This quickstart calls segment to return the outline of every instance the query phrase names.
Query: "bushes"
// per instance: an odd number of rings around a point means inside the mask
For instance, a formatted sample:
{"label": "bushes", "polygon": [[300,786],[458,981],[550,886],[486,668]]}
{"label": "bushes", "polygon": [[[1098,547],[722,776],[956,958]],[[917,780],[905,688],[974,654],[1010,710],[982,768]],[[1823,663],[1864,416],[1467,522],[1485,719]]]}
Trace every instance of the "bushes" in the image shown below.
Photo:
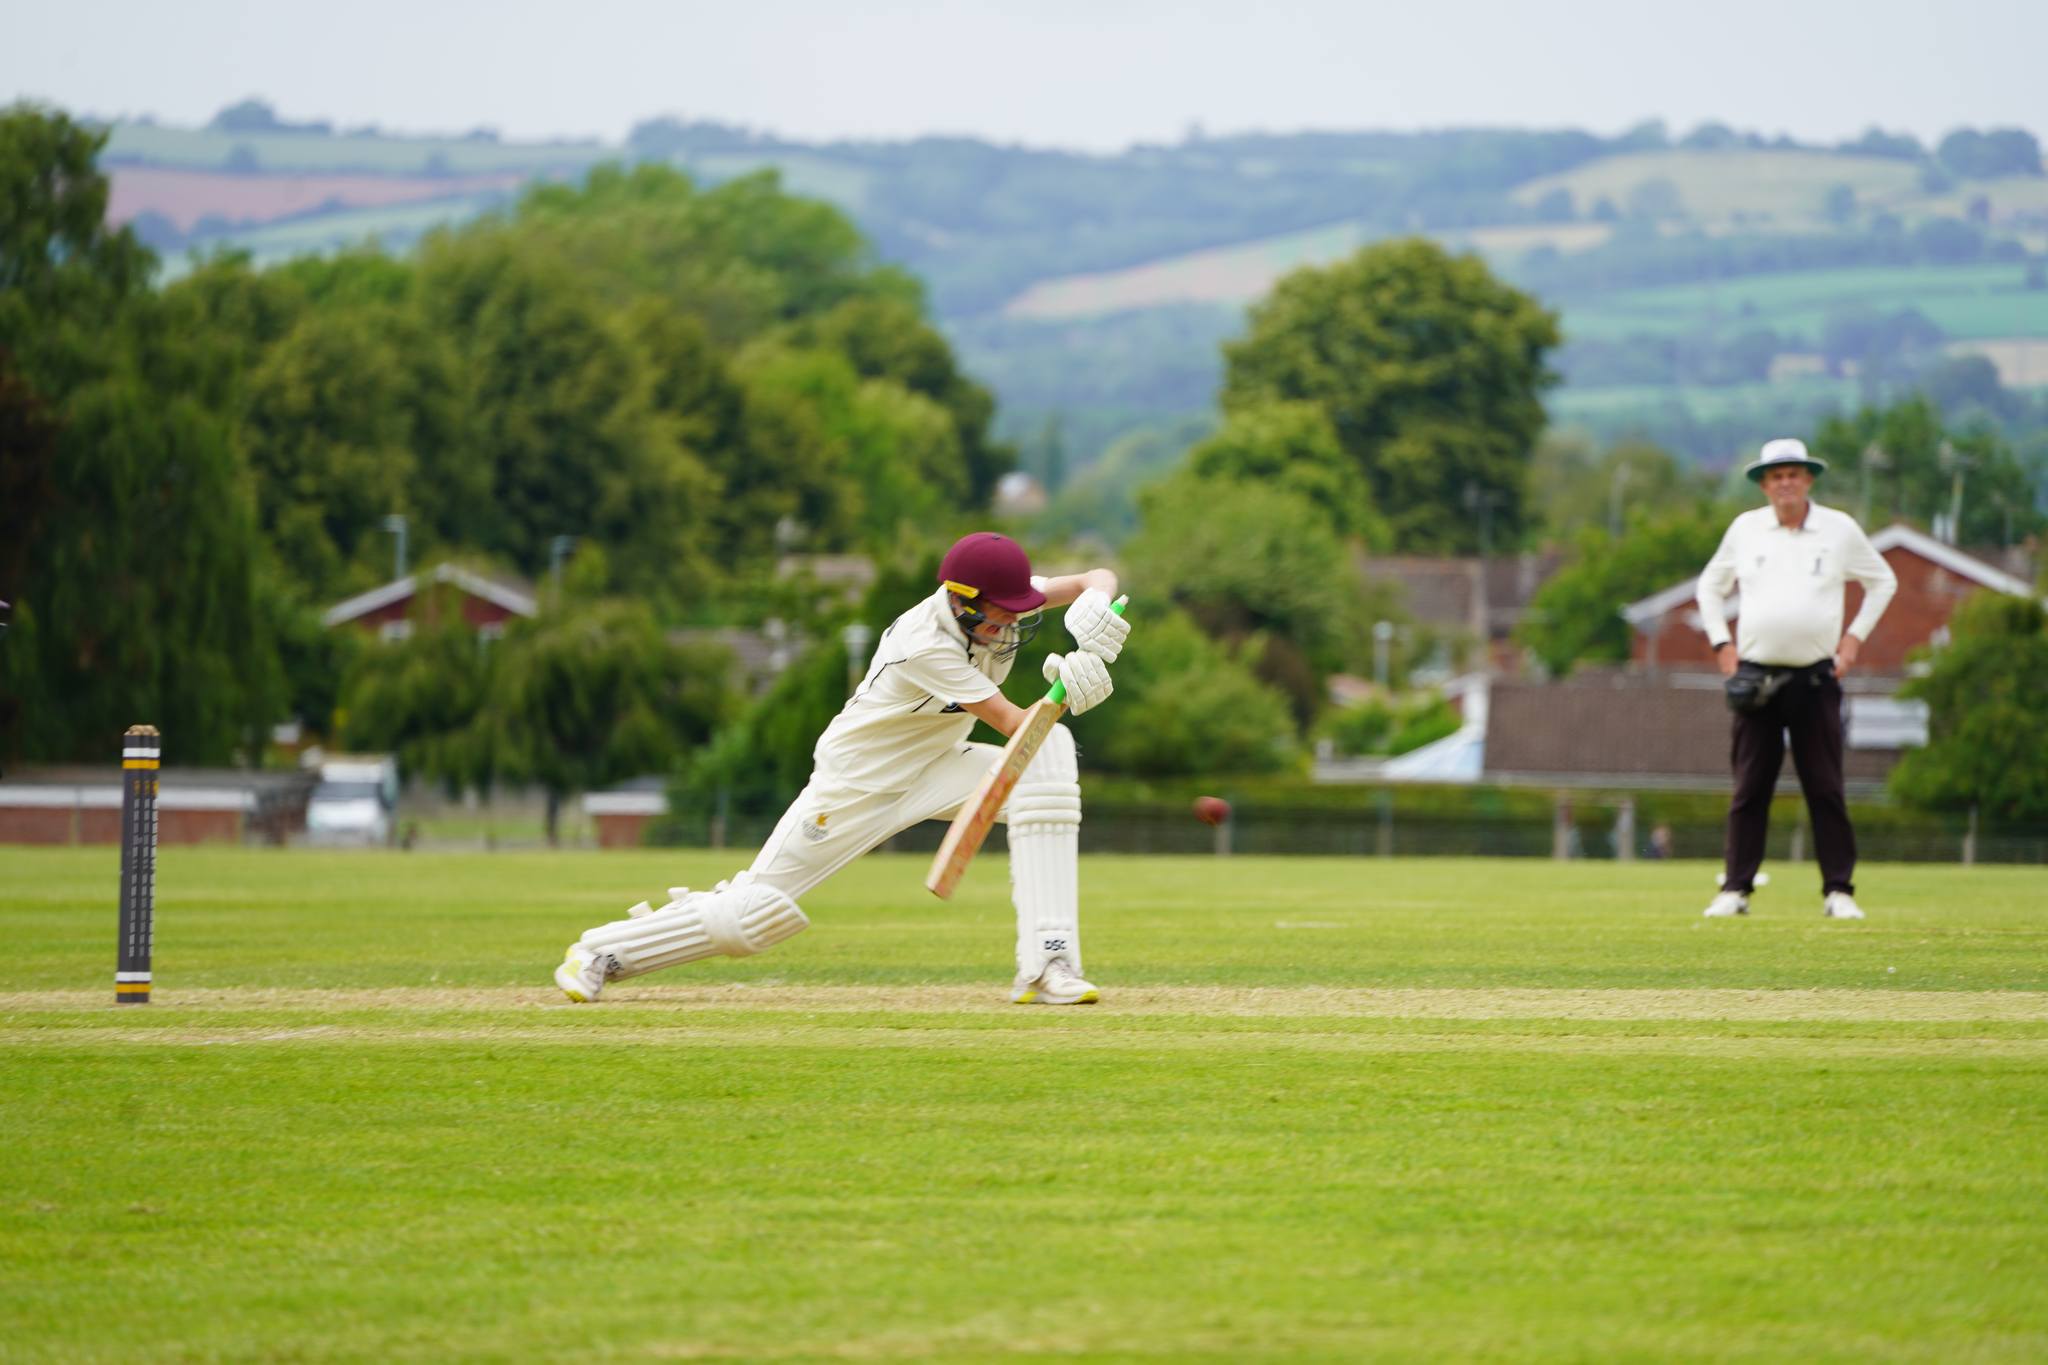
{"label": "bushes", "polygon": [[1322,737],[1330,740],[1338,753],[1352,756],[1371,755],[1398,756],[1456,732],[1462,724],[1459,715],[1441,695],[1434,692],[1402,699],[1375,699],[1330,711],[1319,730]]}

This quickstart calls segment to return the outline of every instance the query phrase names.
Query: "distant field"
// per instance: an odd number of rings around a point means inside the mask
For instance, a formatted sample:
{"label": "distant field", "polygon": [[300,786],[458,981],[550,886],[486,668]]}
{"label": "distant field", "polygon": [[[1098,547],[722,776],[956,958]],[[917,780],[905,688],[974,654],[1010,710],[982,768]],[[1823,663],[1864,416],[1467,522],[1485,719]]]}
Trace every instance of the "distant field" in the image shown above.
{"label": "distant field", "polygon": [[1004,1004],[1012,926],[1000,858],[976,866],[955,905],[920,891],[921,859],[866,858],[806,900],[814,929],[760,959],[702,964],[615,987],[598,1007],[566,1005],[545,979],[568,937],[666,885],[730,872],[730,858],[700,852],[468,856],[166,849],[161,862],[156,1004],[112,1006],[114,849],[0,851],[0,1144],[0,1324],[9,1360],[505,1358],[1263,1360],[2033,1360],[2048,1355],[2048,911],[2048,872],[1869,865],[1861,881],[1868,923],[1827,923],[1793,869],[1739,922],[1702,921],[1707,865],[1090,857],[1084,867],[1087,961],[1104,1003],[1063,1012]]}
{"label": "distant field", "polygon": [[[266,265],[303,255],[318,254],[375,241],[388,250],[402,251],[436,228],[458,225],[508,202],[506,193],[487,193],[317,215],[237,232],[220,239],[222,244],[250,252],[257,265]],[[186,272],[190,265],[184,253],[172,253],[164,258],[159,278],[174,280]]]}
{"label": "distant field", "polygon": [[1546,404],[1554,420],[1565,423],[1579,416],[1598,416],[1648,410],[1675,403],[1687,409],[1696,419],[1711,420],[1733,412],[1752,411],[1767,405],[1797,405],[1854,407],[1861,397],[1856,380],[1809,376],[1775,382],[1720,386],[1639,386],[1569,387],[1550,395]]}
{"label": "distant field", "polygon": [[2010,388],[2048,388],[2048,338],[2028,339],[1993,339],[1952,343],[1949,349],[1952,354],[1978,354],[1990,359],[1999,372],[2001,383]]}
{"label": "distant field", "polygon": [[1919,168],[1903,161],[1810,151],[1745,149],[1724,151],[1669,150],[1606,157],[1564,173],[1532,180],[1514,190],[1514,199],[1531,205],[1556,188],[1569,189],[1579,212],[1588,213],[1603,196],[1625,212],[1632,192],[1647,183],[1664,179],[1676,187],[1688,215],[1701,220],[1731,219],[1738,214],[1787,224],[1821,218],[1826,192],[1835,185],[1849,185],[1863,206],[1883,206],[1919,196]]}
{"label": "distant field", "polygon": [[446,178],[352,175],[244,175],[135,166],[111,167],[108,219],[122,224],[145,212],[158,213],[184,232],[209,214],[233,223],[251,221],[260,223],[330,207],[365,208],[489,192],[506,192],[517,188],[527,177],[518,173]]}
{"label": "distant field", "polygon": [[254,154],[258,168],[267,171],[358,171],[398,175],[442,173],[464,175],[585,168],[624,155],[618,147],[557,143],[496,143],[455,139],[323,136],[290,134],[230,133],[123,123],[115,125],[104,155],[110,161],[142,161],[157,165],[224,169],[238,145]]}
{"label": "distant field", "polygon": [[1955,338],[2048,337],[2048,292],[2026,290],[2022,264],[1826,270],[1755,276],[1713,284],[1676,285],[1617,292],[1564,304],[1567,336],[1619,338],[1633,333],[1676,334],[1716,322],[1731,329],[1764,325],[1801,334],[1816,343],[1829,313],[1851,306],[1881,311],[1915,307]]}
{"label": "distant field", "polygon": [[1039,320],[1079,318],[1175,304],[1229,304],[1249,302],[1264,295],[1281,276],[1301,266],[1324,264],[1347,255],[1371,238],[1357,223],[1340,224],[1171,257],[1123,270],[1070,276],[1038,282],[1004,307],[1005,316]]}
{"label": "distant field", "polygon": [[[1347,256],[1377,236],[1359,224],[1344,223],[1166,258],[1118,271],[1062,277],[1037,283],[1009,303],[1003,311],[1008,317],[1038,320],[1074,319],[1176,304],[1248,304],[1266,295],[1281,277],[1300,267],[1326,265]],[[1612,231],[1606,224],[1573,224],[1501,226],[1430,234],[1451,250],[1511,256],[1545,245],[1567,252],[1587,249],[1606,240]]]}

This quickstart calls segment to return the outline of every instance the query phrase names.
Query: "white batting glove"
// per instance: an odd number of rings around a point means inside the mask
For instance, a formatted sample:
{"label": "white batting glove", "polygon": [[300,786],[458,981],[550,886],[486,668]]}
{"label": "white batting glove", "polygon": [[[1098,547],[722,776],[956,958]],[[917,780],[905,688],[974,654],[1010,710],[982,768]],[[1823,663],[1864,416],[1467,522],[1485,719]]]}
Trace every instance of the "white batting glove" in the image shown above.
{"label": "white batting glove", "polygon": [[1075,640],[1078,648],[1107,662],[1115,662],[1132,627],[1126,619],[1112,610],[1111,598],[1099,589],[1088,589],[1070,605],[1064,617],[1065,628]]}
{"label": "white batting glove", "polygon": [[1042,671],[1047,682],[1059,681],[1065,684],[1067,709],[1074,715],[1082,714],[1111,695],[1114,689],[1107,665],[1101,658],[1089,653],[1076,652],[1065,656],[1051,654],[1047,656]]}

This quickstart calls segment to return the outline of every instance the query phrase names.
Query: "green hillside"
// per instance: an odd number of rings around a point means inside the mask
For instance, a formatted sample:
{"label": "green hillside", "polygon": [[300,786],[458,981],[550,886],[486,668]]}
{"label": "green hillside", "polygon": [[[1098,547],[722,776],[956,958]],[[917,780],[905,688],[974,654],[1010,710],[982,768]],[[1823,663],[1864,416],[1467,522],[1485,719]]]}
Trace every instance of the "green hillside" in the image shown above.
{"label": "green hillside", "polygon": [[[265,265],[303,255],[320,254],[373,244],[388,252],[402,252],[411,248],[421,237],[438,228],[454,226],[506,203],[506,195],[485,193],[299,217],[238,231],[226,239],[235,249],[247,251],[258,264]],[[190,268],[191,252],[168,256],[161,268],[166,281],[183,276]]]}
{"label": "green hillside", "polygon": [[1848,186],[1859,203],[1902,208],[1920,198],[1918,169],[1906,161],[1817,151],[1768,149],[1698,150],[1674,149],[1610,156],[1557,175],[1536,178],[1518,187],[1511,197],[1517,203],[1533,206],[1560,189],[1569,193],[1579,211],[1590,213],[1603,198],[1618,212],[1628,211],[1632,202],[1654,197],[1659,182],[1676,191],[1683,217],[1690,221],[1775,220],[1786,224],[1826,220],[1827,193],[1837,186]]}
{"label": "green hillside", "polygon": [[379,135],[322,135],[303,133],[230,132],[211,129],[185,129],[125,122],[113,125],[103,160],[109,165],[138,164],[212,170],[227,169],[261,173],[358,171],[392,175],[468,175],[513,170],[535,173],[586,168],[619,155],[618,150],[593,143],[506,144],[479,138],[404,138]]}
{"label": "green hillside", "polygon": [[[904,143],[801,143],[720,125],[652,119],[621,144],[500,142],[491,134],[419,138],[277,126],[262,106],[242,106],[239,131],[118,124],[105,151],[109,166],[236,170],[243,176],[371,173],[420,181],[496,172],[561,178],[608,159],[666,160],[709,184],[760,172],[853,213],[881,257],[918,275],[963,358],[998,391],[1003,429],[1021,437],[1057,419],[1074,440],[1077,468],[1133,429],[1208,412],[1220,369],[1218,344],[1237,329],[1239,313],[1294,268],[1331,263],[1369,242],[1416,233],[1471,252],[1560,312],[1565,334],[1558,416],[1646,411],[1710,414],[1731,432],[1793,404],[1853,402],[1876,384],[1897,389],[1974,344],[2010,389],[2042,384],[2048,364],[2029,344],[2048,337],[2048,183],[2031,137],[2005,129],[2000,156],[1880,134],[1840,148],[1798,146],[1710,126],[1676,143],[1652,126],[1608,139],[1581,132],[1335,133],[1195,139],[1103,157],[932,137]],[[173,262],[190,247],[238,246],[265,260],[375,240],[401,251],[434,225],[470,217],[504,196],[463,192],[392,207],[347,207],[266,224],[227,209],[187,238],[153,222],[151,241]],[[1645,431],[1701,458],[1720,458],[1724,436],[1653,417]]]}
{"label": "green hillside", "polygon": [[1880,310],[1915,308],[1953,338],[2048,337],[2048,293],[2028,286],[2025,266],[2011,264],[1831,270],[1757,276],[1725,282],[1678,285],[1623,291],[1567,307],[1567,332],[1574,337],[1619,337],[1633,334],[1686,332],[1705,325],[1768,326],[1817,339],[1828,318],[1849,306]]}

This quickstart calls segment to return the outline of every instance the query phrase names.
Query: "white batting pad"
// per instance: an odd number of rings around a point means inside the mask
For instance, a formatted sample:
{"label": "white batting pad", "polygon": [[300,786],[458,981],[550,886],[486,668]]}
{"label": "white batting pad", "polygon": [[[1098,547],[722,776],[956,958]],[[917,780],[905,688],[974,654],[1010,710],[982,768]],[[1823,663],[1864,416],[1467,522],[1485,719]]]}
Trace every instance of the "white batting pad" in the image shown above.
{"label": "white batting pad", "polygon": [[739,957],[754,955],[808,928],[808,919],[788,895],[743,875],[707,893],[675,888],[681,894],[661,909],[644,911],[637,905],[627,918],[587,931],[580,941],[582,947],[609,954],[619,963],[614,978],[633,977],[666,967],[720,955]]}
{"label": "white batting pad", "polygon": [[1065,960],[1077,975],[1082,969],[1078,924],[1078,829],[1082,818],[1075,745],[1065,726],[1055,726],[1030,764],[1025,769],[1006,806],[1012,894],[1018,917],[1017,959],[1020,978],[1035,980],[1054,957]]}

